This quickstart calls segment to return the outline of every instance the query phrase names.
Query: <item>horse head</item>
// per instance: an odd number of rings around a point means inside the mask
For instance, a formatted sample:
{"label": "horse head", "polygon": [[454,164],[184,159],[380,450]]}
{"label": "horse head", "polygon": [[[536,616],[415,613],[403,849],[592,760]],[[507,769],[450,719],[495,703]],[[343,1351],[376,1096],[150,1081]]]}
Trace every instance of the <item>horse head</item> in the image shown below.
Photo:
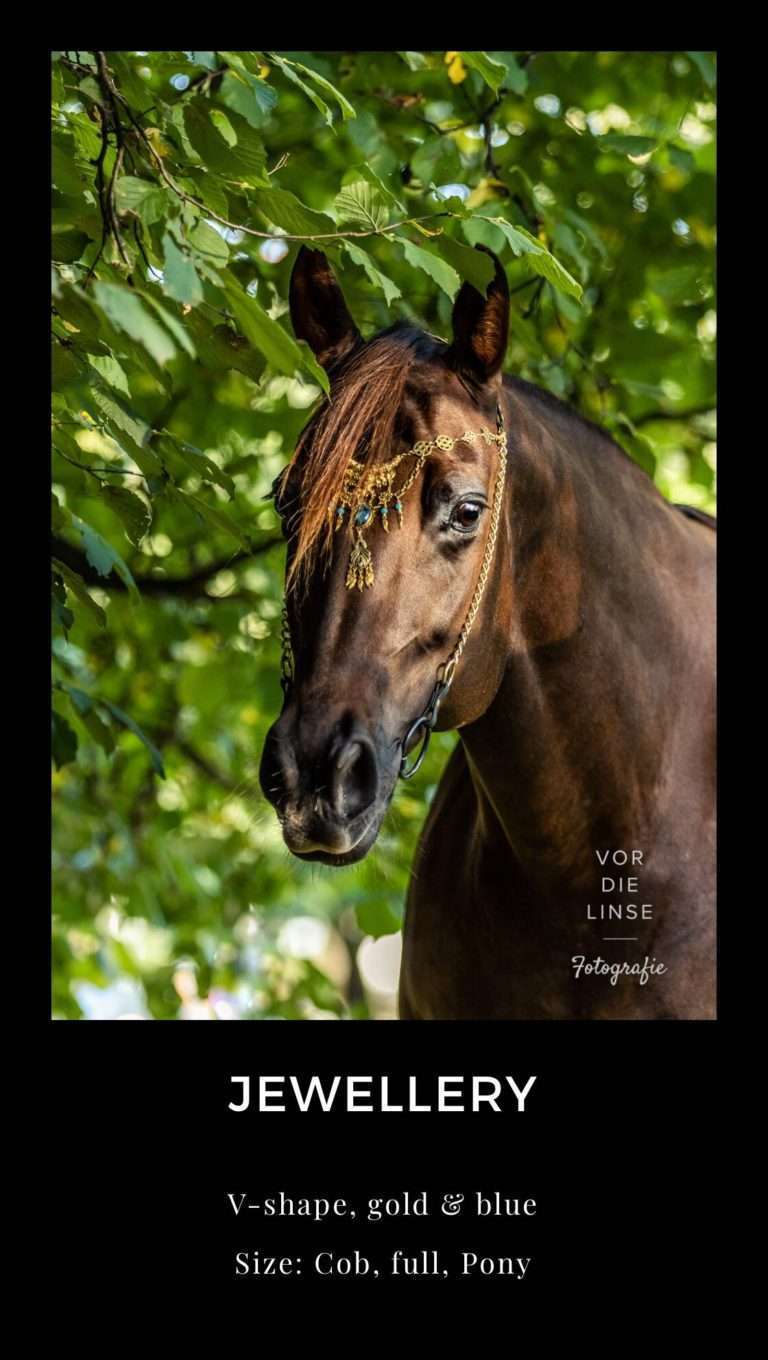
{"label": "horse head", "polygon": [[453,308],[453,337],[448,343],[407,324],[398,324],[366,341],[359,334],[325,255],[302,247],[290,278],[290,311],[295,334],[307,342],[330,377],[330,398],[312,415],[274,494],[287,540],[284,707],[266,740],[260,774],[263,791],[279,815],[287,848],[304,860],[340,866],[360,860],[374,843],[409,750],[425,743],[433,726],[458,727],[474,720],[487,709],[500,683],[504,664],[504,499],[505,436],[501,430],[501,369],[507,342],[509,295],[506,277],[498,260],[485,296],[465,282]]}

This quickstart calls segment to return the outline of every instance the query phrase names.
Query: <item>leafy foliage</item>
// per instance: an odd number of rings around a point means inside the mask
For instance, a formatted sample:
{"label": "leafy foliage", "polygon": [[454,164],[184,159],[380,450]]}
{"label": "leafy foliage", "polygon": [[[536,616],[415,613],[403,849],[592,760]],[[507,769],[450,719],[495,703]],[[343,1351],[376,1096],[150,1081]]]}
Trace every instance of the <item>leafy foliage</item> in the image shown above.
{"label": "leafy foliage", "polygon": [[670,498],[711,509],[714,503],[714,59],[710,53],[335,52],[54,52],[52,143],[53,558],[54,1008],[57,1016],[345,1017],[388,1012],[358,966],[360,940],[398,930],[415,840],[454,736],[437,737],[421,774],[396,799],[374,854],[351,871],[316,870],[290,859],[256,784],[264,732],[279,709],[279,639],[282,563],[278,525],[265,495],[328,380],[287,322],[287,279],[300,241],[326,250],[364,334],[404,317],[446,336],[453,298],[463,279],[484,288],[490,267],[477,242],[499,253],[514,296],[507,366],[605,425]]}

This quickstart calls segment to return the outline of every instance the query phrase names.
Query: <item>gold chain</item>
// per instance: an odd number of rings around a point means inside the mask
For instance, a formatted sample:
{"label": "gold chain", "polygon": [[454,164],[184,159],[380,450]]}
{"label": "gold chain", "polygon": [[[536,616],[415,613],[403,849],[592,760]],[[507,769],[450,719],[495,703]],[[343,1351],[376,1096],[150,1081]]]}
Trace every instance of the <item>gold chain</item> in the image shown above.
{"label": "gold chain", "polygon": [[489,575],[499,529],[507,463],[507,441],[505,431],[501,430],[497,440],[499,447],[499,463],[494,490],[489,531],[482,563],[471,602],[456,644],[448,659],[439,668],[438,677],[446,686],[450,684],[468,639],[480,606]]}
{"label": "gold chain", "polygon": [[[402,526],[404,497],[416,481],[428,457],[435,451],[450,452],[460,441],[473,445],[482,439],[487,445],[500,444],[504,436],[500,427],[496,434],[484,426],[480,431],[467,430],[457,436],[438,435],[434,439],[417,441],[414,446],[388,461],[368,465],[351,459],[347,467],[343,488],[337,502],[328,506],[328,513],[336,532],[346,523],[353,540],[345,583],[347,589],[363,590],[373,585],[375,577],[372,554],[366,537],[379,516],[382,528],[388,533],[391,510],[396,515],[398,523]],[[399,487],[395,487],[395,473],[405,458],[413,458],[414,464],[409,474]]]}

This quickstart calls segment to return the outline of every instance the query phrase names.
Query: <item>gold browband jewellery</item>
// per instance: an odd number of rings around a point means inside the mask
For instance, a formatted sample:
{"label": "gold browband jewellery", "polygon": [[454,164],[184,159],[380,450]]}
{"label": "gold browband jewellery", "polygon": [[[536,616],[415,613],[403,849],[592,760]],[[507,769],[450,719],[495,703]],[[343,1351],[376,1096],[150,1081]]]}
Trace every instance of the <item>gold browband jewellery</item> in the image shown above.
{"label": "gold browband jewellery", "polygon": [[[337,503],[328,508],[336,532],[346,523],[354,538],[345,582],[346,588],[362,590],[374,584],[373,562],[366,535],[378,516],[385,531],[389,531],[390,510],[397,515],[398,525],[402,527],[403,499],[418,477],[427,458],[436,450],[449,451],[460,442],[472,444],[481,439],[488,445],[495,443],[501,445],[505,437],[503,431],[495,433],[485,427],[478,432],[466,431],[455,437],[438,435],[435,439],[418,441],[413,447],[387,462],[369,466],[351,459],[346,472],[344,487]],[[400,486],[395,489],[394,480],[397,469],[406,458],[416,459],[413,468]]]}

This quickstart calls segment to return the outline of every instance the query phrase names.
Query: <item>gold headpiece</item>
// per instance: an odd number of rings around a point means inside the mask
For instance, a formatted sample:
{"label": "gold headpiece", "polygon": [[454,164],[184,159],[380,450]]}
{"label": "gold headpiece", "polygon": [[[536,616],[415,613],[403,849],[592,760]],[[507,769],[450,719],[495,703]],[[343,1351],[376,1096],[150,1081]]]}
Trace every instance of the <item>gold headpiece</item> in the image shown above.
{"label": "gold headpiece", "polygon": [[[373,561],[365,536],[379,515],[384,531],[389,532],[390,510],[396,514],[399,526],[402,527],[403,497],[415,482],[427,459],[435,450],[450,451],[459,441],[472,444],[481,439],[488,445],[495,443],[500,444],[505,437],[502,431],[495,433],[485,427],[478,432],[466,431],[457,437],[439,436],[434,439],[418,441],[413,447],[387,462],[368,466],[352,459],[349,463],[342,492],[337,503],[328,508],[336,532],[346,523],[354,538],[345,583],[348,590],[371,587],[374,581]],[[395,472],[406,458],[415,458],[414,466],[399,487],[394,486]]]}

